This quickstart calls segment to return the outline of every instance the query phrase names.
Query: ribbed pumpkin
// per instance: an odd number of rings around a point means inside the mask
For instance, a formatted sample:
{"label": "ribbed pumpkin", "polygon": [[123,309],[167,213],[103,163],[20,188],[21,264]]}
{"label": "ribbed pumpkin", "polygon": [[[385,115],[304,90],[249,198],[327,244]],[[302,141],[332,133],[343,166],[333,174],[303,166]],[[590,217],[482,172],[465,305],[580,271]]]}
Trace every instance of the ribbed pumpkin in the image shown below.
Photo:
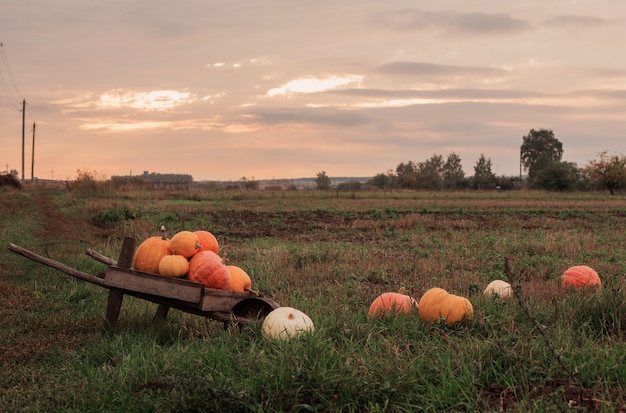
{"label": "ribbed pumpkin", "polygon": [[133,268],[138,271],[158,274],[158,268],[160,260],[165,256],[170,254],[169,247],[169,240],[161,236],[154,236],[148,238],[141,243],[135,252],[133,260]]}
{"label": "ribbed pumpkin", "polygon": [[418,310],[419,318],[424,321],[437,321],[441,317],[440,310],[441,301],[449,294],[443,288],[431,288],[423,294],[418,303]]}
{"label": "ribbed pumpkin", "polygon": [[206,250],[210,250],[219,255],[219,245],[217,240],[215,236],[211,232],[204,230],[198,230],[193,232],[197,235],[201,247],[199,251]]}
{"label": "ribbed pumpkin", "polygon": [[240,292],[251,291],[252,285],[251,279],[247,272],[241,268],[237,266],[231,265],[226,265],[227,268],[230,274],[230,285],[228,288],[229,290],[236,291]]}
{"label": "ribbed pumpkin", "polygon": [[449,293],[444,299],[441,304],[440,312],[442,316],[449,325],[455,324],[466,319],[472,319],[474,311],[471,303],[467,298]]}
{"label": "ribbed pumpkin", "polygon": [[201,251],[194,255],[189,262],[188,280],[201,283],[209,288],[220,289],[229,289],[231,278],[229,270],[222,262],[222,258],[212,251]]}
{"label": "ribbed pumpkin", "polygon": [[368,315],[370,318],[401,314],[407,314],[412,312],[418,310],[418,303],[414,298],[401,292],[387,292],[378,296],[371,304],[369,308]]}
{"label": "ribbed pumpkin", "polygon": [[512,288],[510,284],[502,280],[494,280],[487,285],[483,292],[484,295],[490,297],[494,295],[498,297],[504,298],[511,297],[513,292]]}
{"label": "ribbed pumpkin", "polygon": [[189,269],[189,264],[188,259],[181,255],[177,255],[171,254],[165,256],[160,260],[158,268],[158,272],[160,275],[174,277],[182,277],[186,275]]}
{"label": "ribbed pumpkin", "polygon": [[449,293],[443,289],[439,288],[432,288],[423,295],[418,304],[418,312],[421,320],[429,322],[436,322],[440,320],[445,321],[448,325],[452,325],[462,321],[473,317],[473,307],[470,301],[464,297],[459,296]]}
{"label": "ribbed pumpkin", "polygon": [[585,265],[581,265],[579,266],[572,266],[565,271],[562,276],[562,289],[567,289],[569,286],[577,289],[586,288],[601,288],[601,281],[597,272],[590,267]]}
{"label": "ribbed pumpkin", "polygon": [[271,311],[264,319],[261,329],[263,336],[272,339],[285,340],[289,340],[305,334],[314,332],[314,325],[311,319],[308,315],[301,311],[292,307],[279,307]]}
{"label": "ribbed pumpkin", "polygon": [[170,238],[169,248],[172,254],[181,255],[187,258],[190,258],[196,254],[200,250],[201,246],[198,237],[194,232],[188,231],[180,231],[173,235],[171,239]]}

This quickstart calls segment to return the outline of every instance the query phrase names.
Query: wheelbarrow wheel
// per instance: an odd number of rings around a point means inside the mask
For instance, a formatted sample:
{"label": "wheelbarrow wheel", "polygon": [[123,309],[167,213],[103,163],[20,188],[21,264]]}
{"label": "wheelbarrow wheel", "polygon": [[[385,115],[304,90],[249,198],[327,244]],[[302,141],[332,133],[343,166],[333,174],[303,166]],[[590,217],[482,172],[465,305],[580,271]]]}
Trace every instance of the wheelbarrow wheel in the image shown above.
{"label": "wheelbarrow wheel", "polygon": [[225,323],[225,329],[232,325],[239,328],[246,322],[260,322],[272,311],[281,306],[271,299],[256,297],[252,298],[247,298],[240,301],[232,307],[231,312],[232,316],[232,321],[229,323]]}

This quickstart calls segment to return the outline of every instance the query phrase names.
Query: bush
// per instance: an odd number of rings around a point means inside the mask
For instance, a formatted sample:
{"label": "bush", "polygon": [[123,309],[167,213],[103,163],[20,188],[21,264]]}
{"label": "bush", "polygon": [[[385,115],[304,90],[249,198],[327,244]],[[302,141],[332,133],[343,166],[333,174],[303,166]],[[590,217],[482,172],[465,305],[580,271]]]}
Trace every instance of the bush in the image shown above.
{"label": "bush", "polygon": [[337,191],[347,191],[345,192],[353,191],[357,191],[361,190],[362,186],[362,184],[358,181],[353,181],[355,180],[348,182],[344,182],[337,185]]}
{"label": "bush", "polygon": [[[105,185],[103,180],[98,180],[98,174],[96,171],[92,171],[85,169],[78,169],[77,172],[77,178],[73,182],[68,185],[68,189],[73,192],[83,195],[92,195],[102,190]],[[106,185],[110,185],[110,181],[106,184]]]}
{"label": "bush", "polygon": [[93,218],[93,222],[97,227],[104,228],[113,228],[118,222],[128,220],[133,220],[137,218],[138,214],[125,206],[120,208],[104,210],[96,214]]}
{"label": "bush", "polygon": [[22,185],[15,175],[11,174],[1,174],[0,177],[0,187],[6,186],[10,186],[19,189],[23,188],[22,187]]}

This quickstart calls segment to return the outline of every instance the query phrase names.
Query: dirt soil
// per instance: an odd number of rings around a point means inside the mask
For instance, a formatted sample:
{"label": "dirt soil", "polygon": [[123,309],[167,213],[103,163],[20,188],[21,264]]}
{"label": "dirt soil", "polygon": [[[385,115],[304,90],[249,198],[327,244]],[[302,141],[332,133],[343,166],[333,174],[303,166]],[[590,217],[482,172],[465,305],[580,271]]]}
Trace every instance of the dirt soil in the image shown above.
{"label": "dirt soil", "polygon": [[[38,317],[37,312],[45,310],[34,296],[33,291],[21,285],[11,282],[11,278],[21,277],[25,274],[18,269],[9,269],[11,274],[4,279],[0,279],[0,331],[12,331],[17,339],[9,337],[1,339],[0,354],[0,368],[35,360],[52,346],[71,347],[81,339],[76,331],[83,331],[84,335],[94,331],[95,327],[79,325],[75,322],[66,323],[66,318],[61,315],[56,318],[52,317],[54,325],[42,322],[48,320],[45,315]],[[96,238],[100,235],[98,230],[91,225],[88,220],[70,216],[62,212],[54,203],[52,197],[43,192],[35,194],[32,204],[28,204],[28,208],[37,208],[38,215],[42,217],[44,224],[35,237],[44,240],[84,240],[89,242]],[[20,213],[20,206],[15,205],[15,213]],[[5,207],[11,208],[10,204]]]}

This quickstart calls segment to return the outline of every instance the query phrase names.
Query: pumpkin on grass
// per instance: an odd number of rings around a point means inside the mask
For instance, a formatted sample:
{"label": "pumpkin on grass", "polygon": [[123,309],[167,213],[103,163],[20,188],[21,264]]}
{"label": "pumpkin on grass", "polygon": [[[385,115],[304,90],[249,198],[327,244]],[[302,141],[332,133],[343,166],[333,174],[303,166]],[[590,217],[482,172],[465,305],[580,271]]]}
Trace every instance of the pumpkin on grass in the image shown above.
{"label": "pumpkin on grass", "polygon": [[198,237],[194,232],[188,231],[180,231],[172,236],[171,240],[170,238],[169,248],[172,254],[180,255],[190,259],[193,256],[201,249],[201,245],[199,241]]}
{"label": "pumpkin on grass", "polygon": [[510,284],[502,280],[494,280],[487,285],[482,294],[489,297],[494,296],[494,295],[501,298],[506,298],[511,297],[513,292],[512,288]]}
{"label": "pumpkin on grass", "polygon": [[157,236],[149,237],[141,243],[135,252],[133,259],[133,268],[138,271],[158,274],[159,261],[165,256],[170,254],[169,245],[169,241],[165,236]]}
{"label": "pumpkin on grass", "polygon": [[273,339],[288,340],[296,337],[304,333],[314,331],[314,325],[310,317],[300,310],[290,307],[278,307],[270,312],[264,319],[262,325],[262,332],[263,336]]}
{"label": "pumpkin on grass", "polygon": [[231,279],[230,273],[228,269],[223,263],[221,257],[216,254],[212,251],[207,250],[196,253],[189,262],[188,280],[201,283],[209,288],[220,289],[228,289],[230,285]]}
{"label": "pumpkin on grass", "polygon": [[380,295],[371,303],[368,311],[368,315],[371,319],[378,316],[382,317],[390,315],[407,314],[412,312],[418,309],[418,303],[414,298],[404,293],[404,289],[402,289],[398,292],[387,292]]}
{"label": "pumpkin on grass", "polygon": [[569,286],[577,289],[590,288],[601,288],[601,281],[597,272],[590,267],[585,265],[580,265],[578,266],[573,266],[569,268],[563,273],[561,282],[562,286],[562,289],[567,289]]}
{"label": "pumpkin on grass", "polygon": [[418,303],[418,312],[420,320],[429,321],[437,321],[441,317],[440,310],[442,299],[448,295],[447,291],[441,288],[431,288],[423,294]]}
{"label": "pumpkin on grass", "polygon": [[422,321],[433,322],[444,321],[449,325],[453,325],[467,319],[472,319],[474,311],[472,304],[467,298],[452,294],[441,288],[431,288],[423,294],[418,304],[418,312],[419,316]]}
{"label": "pumpkin on grass", "polygon": [[189,264],[188,259],[181,255],[170,254],[165,256],[160,260],[158,268],[158,272],[160,275],[174,277],[182,277],[186,275],[189,269]]}
{"label": "pumpkin on grass", "polygon": [[204,230],[198,230],[194,232],[199,240],[200,247],[199,251],[207,250],[211,250],[217,254],[219,254],[219,245],[217,240],[215,236],[211,232]]}

